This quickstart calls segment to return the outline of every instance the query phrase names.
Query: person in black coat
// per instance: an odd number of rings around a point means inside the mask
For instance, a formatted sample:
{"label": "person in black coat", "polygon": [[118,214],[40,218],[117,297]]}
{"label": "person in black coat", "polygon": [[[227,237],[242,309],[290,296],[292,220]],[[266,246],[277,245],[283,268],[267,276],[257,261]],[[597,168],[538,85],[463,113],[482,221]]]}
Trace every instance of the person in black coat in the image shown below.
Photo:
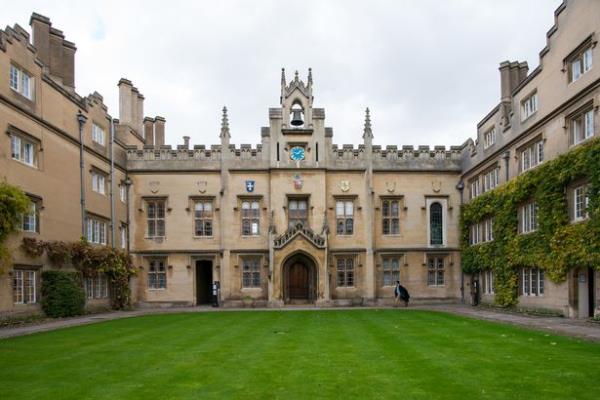
{"label": "person in black coat", "polygon": [[395,296],[395,306],[397,306],[401,299],[404,303],[407,308],[410,297],[408,290],[400,284],[400,281],[396,281],[396,287],[394,292]]}

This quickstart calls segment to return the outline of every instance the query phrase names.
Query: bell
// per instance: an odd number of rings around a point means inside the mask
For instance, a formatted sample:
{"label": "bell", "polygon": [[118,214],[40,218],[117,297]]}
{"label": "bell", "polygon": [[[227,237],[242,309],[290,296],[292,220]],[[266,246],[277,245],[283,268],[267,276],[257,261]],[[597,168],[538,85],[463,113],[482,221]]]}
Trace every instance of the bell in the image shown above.
{"label": "bell", "polygon": [[300,126],[304,124],[303,120],[302,119],[302,111],[300,110],[292,110],[293,114],[292,119],[290,123],[294,126]]}

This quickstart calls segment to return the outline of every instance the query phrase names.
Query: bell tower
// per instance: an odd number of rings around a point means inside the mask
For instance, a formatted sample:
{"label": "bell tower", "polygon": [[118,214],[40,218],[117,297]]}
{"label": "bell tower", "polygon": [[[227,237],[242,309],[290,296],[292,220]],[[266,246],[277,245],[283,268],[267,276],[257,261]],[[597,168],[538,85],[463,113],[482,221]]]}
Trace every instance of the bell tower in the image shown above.
{"label": "bell tower", "polygon": [[[309,67],[306,82],[300,79],[298,71],[294,72],[294,78],[288,82],[285,75],[285,69],[281,68],[281,77],[280,108],[269,108],[270,125],[268,129],[268,136],[271,167],[294,168],[311,168],[323,166],[325,161],[325,130],[324,123],[325,113],[323,108],[313,108],[313,80],[312,69]],[[327,132],[331,133],[330,127]]]}
{"label": "bell tower", "polygon": [[298,71],[295,71],[293,80],[287,85],[285,74],[285,69],[282,68],[281,77],[281,89],[280,104],[282,108],[283,120],[282,127],[292,129],[309,129],[313,127],[312,116],[313,97],[312,90],[313,85],[312,72],[310,67],[308,71],[307,83],[305,84],[299,77]]}

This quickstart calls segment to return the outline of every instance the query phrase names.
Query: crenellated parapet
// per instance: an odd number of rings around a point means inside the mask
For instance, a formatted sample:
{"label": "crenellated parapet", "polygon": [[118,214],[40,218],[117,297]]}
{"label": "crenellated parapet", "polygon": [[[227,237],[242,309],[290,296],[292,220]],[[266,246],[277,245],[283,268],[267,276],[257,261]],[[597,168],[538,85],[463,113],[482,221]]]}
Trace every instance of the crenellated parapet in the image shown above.
{"label": "crenellated parapet", "polygon": [[178,145],[176,149],[169,145],[156,146],[150,145],[145,145],[141,148],[136,146],[127,146],[126,150],[128,166],[134,170],[184,170],[221,169],[223,161],[225,168],[234,169],[241,168],[254,169],[258,167],[264,167],[262,148],[261,144],[253,146],[249,144],[242,144],[238,147],[232,144],[228,146],[224,153],[222,145],[212,145],[208,147],[204,145],[195,145],[190,149],[183,145]]}
{"label": "crenellated parapet", "polygon": [[343,145],[341,146],[333,144],[331,148],[329,159],[333,168],[339,168],[364,167],[369,158],[371,159],[375,169],[404,169],[417,170],[421,169],[426,170],[438,169],[443,170],[460,170],[461,154],[462,146],[450,146],[450,149],[443,146],[419,146],[416,148],[412,146],[404,146],[388,145],[384,147],[377,145],[373,145],[371,154],[367,155],[366,145],[361,144],[356,147],[352,145]]}

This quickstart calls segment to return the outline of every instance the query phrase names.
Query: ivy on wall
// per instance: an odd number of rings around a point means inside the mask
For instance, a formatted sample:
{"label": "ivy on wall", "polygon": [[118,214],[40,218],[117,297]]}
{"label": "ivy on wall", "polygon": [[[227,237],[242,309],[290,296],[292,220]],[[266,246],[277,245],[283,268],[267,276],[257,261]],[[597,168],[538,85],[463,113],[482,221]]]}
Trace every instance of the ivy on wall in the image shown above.
{"label": "ivy on wall", "polygon": [[100,274],[105,274],[111,283],[111,305],[113,309],[123,309],[131,306],[131,292],[129,283],[130,279],[135,273],[135,269],[132,264],[131,257],[125,252],[106,246],[91,246],[84,237],[80,242],[47,241],[43,241],[32,238],[23,238],[21,247],[26,254],[31,257],[40,257],[45,251],[49,259],[54,266],[60,268],[70,263],[84,277],[94,277]]}
{"label": "ivy on wall", "polygon": [[[499,187],[482,195],[462,206],[461,226],[462,267],[464,272],[474,274],[490,268],[494,273],[495,302],[503,307],[517,304],[518,288],[518,269],[525,267],[537,267],[543,269],[550,280],[556,283],[565,281],[569,269],[585,266],[600,269],[600,139],[594,139],[575,148],[555,159],[546,162]],[[589,219],[578,223],[570,223],[567,199],[569,186],[582,179],[586,181],[589,200],[587,212]],[[536,201],[538,208],[537,216],[538,228],[534,233],[518,234],[518,216],[519,206],[532,199]],[[474,245],[469,244],[470,226],[489,217],[493,218],[493,241]]]}
{"label": "ivy on wall", "polygon": [[21,215],[29,211],[31,203],[26,194],[18,187],[11,185],[4,181],[0,181],[0,275],[5,267],[9,265],[11,260],[10,251],[4,243],[10,234],[17,230],[21,222]]}

